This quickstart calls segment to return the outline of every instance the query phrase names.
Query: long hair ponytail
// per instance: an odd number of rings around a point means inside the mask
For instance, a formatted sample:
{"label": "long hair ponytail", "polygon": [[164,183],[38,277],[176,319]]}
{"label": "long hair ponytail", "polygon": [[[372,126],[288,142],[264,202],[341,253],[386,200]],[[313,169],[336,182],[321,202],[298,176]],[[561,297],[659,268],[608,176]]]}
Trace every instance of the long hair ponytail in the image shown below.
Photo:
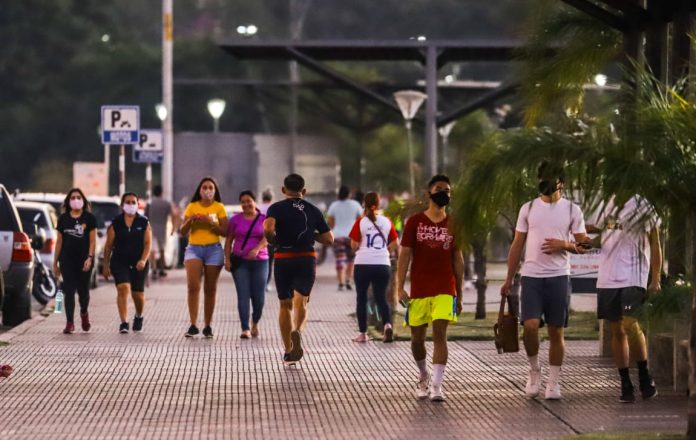
{"label": "long hair ponytail", "polygon": [[368,192],[364,197],[364,215],[372,221],[376,221],[376,212],[379,208],[380,203],[380,199],[379,195],[375,192]]}

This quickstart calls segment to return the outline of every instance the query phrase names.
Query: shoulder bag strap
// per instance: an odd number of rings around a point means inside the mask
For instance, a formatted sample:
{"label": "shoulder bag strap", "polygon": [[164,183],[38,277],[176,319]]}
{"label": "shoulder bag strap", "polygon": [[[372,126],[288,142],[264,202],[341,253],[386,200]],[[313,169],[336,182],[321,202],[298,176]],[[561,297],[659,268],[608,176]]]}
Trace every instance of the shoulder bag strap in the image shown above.
{"label": "shoulder bag strap", "polygon": [[383,240],[385,244],[385,248],[389,243],[388,240],[387,240],[379,227],[376,222],[371,219],[367,216],[365,217],[372,222],[371,223],[373,224],[379,235]]}
{"label": "shoulder bag strap", "polygon": [[243,252],[252,231],[260,216],[260,213],[257,213],[257,215],[251,225],[246,235],[241,248],[242,249],[239,250]]}

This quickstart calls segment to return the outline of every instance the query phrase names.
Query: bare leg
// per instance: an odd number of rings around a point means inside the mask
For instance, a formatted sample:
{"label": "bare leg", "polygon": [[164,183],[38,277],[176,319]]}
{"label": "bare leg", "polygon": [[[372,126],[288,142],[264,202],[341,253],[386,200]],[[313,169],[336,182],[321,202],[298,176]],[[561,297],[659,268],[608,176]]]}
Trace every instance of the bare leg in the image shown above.
{"label": "bare leg", "polygon": [[552,366],[561,366],[564,359],[565,346],[564,339],[564,328],[552,325],[548,325],[548,333],[550,341],[549,356],[549,364]]}
{"label": "bare leg", "polygon": [[199,299],[201,283],[201,278],[203,271],[203,264],[201,260],[186,260],[185,264],[187,276],[188,298],[188,306],[191,325],[196,325],[198,316],[199,304]]}
{"label": "bare leg", "polygon": [[204,271],[204,318],[205,326],[210,326],[211,323],[216,302],[216,295],[218,279],[221,271],[222,266],[205,266]]}
{"label": "bare leg", "polygon": [[426,335],[427,329],[427,325],[428,324],[416,327],[411,327],[411,348],[414,359],[416,362],[425,360],[427,355],[425,344]]}
{"label": "bare leg", "polygon": [[138,316],[142,316],[143,314],[145,302],[144,292],[135,292],[134,290],[131,294],[134,304],[137,317]]}
{"label": "bare leg", "polygon": [[612,351],[614,356],[615,364],[618,369],[628,368],[629,364],[629,348],[627,336],[621,321],[612,321],[610,324],[612,335]]}
{"label": "bare leg", "polygon": [[540,323],[539,319],[529,319],[523,322],[524,328],[523,341],[526,353],[529,357],[537,355],[539,350],[539,342],[538,331]]}
{"label": "bare leg", "polygon": [[450,321],[444,320],[433,320],[433,337],[434,349],[432,359],[432,364],[437,364],[446,365],[448,358],[447,335],[447,328]]}
{"label": "bare leg", "polygon": [[127,311],[128,306],[127,302],[131,292],[130,285],[129,283],[122,283],[117,285],[117,304],[119,316],[122,322],[127,321]]}
{"label": "bare leg", "polygon": [[[635,357],[636,361],[647,361],[647,346],[645,336],[636,319],[628,317],[623,317],[623,328],[627,337],[628,343],[630,346],[630,351]],[[626,366],[628,366],[629,361],[627,357]]]}
{"label": "bare leg", "polygon": [[295,290],[293,299],[294,319],[293,329],[302,332],[305,326],[308,312],[307,308],[309,297],[302,295]]}
{"label": "bare leg", "polygon": [[290,352],[292,347],[291,334],[293,327],[292,317],[293,307],[293,299],[284,299],[280,301],[279,320],[279,326],[286,354]]}

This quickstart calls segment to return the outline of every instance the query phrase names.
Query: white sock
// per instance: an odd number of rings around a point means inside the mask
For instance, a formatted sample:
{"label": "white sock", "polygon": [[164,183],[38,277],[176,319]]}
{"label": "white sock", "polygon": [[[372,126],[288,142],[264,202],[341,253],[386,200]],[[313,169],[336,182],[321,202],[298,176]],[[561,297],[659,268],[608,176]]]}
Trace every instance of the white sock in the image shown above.
{"label": "white sock", "polygon": [[428,372],[425,359],[417,361],[416,362],[417,366],[420,372],[420,379],[424,379],[428,377]]}
{"label": "white sock", "polygon": [[384,328],[385,330],[389,328],[392,328],[392,325],[390,323],[386,323],[385,325],[384,323]]}
{"label": "white sock", "polygon": [[432,381],[434,386],[439,386],[442,384],[444,376],[446,364],[433,364],[433,379]]}
{"label": "white sock", "polygon": [[529,363],[532,370],[536,371],[540,371],[540,366],[539,362],[538,355],[533,355],[535,356],[528,356]]}
{"label": "white sock", "polygon": [[559,383],[560,372],[561,370],[561,366],[555,366],[551,365],[550,367],[549,374],[549,378],[548,382],[551,383],[555,384]]}

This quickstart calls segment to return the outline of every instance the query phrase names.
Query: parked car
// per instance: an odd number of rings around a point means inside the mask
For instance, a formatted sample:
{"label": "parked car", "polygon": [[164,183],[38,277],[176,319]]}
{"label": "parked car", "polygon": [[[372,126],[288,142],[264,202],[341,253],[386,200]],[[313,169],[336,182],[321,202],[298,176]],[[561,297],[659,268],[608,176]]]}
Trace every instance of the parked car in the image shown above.
{"label": "parked car", "polygon": [[34,255],[29,237],[23,230],[19,215],[9,194],[4,186],[0,184],[0,299],[2,303],[2,321],[4,325],[14,326],[31,317],[30,298],[34,266]]}
{"label": "parked car", "polygon": [[57,216],[55,208],[50,204],[46,203],[19,201],[15,203],[24,230],[31,238],[31,233],[32,229],[29,225],[36,225],[44,237],[44,245],[39,251],[43,262],[49,267],[53,267],[57,237]]}

